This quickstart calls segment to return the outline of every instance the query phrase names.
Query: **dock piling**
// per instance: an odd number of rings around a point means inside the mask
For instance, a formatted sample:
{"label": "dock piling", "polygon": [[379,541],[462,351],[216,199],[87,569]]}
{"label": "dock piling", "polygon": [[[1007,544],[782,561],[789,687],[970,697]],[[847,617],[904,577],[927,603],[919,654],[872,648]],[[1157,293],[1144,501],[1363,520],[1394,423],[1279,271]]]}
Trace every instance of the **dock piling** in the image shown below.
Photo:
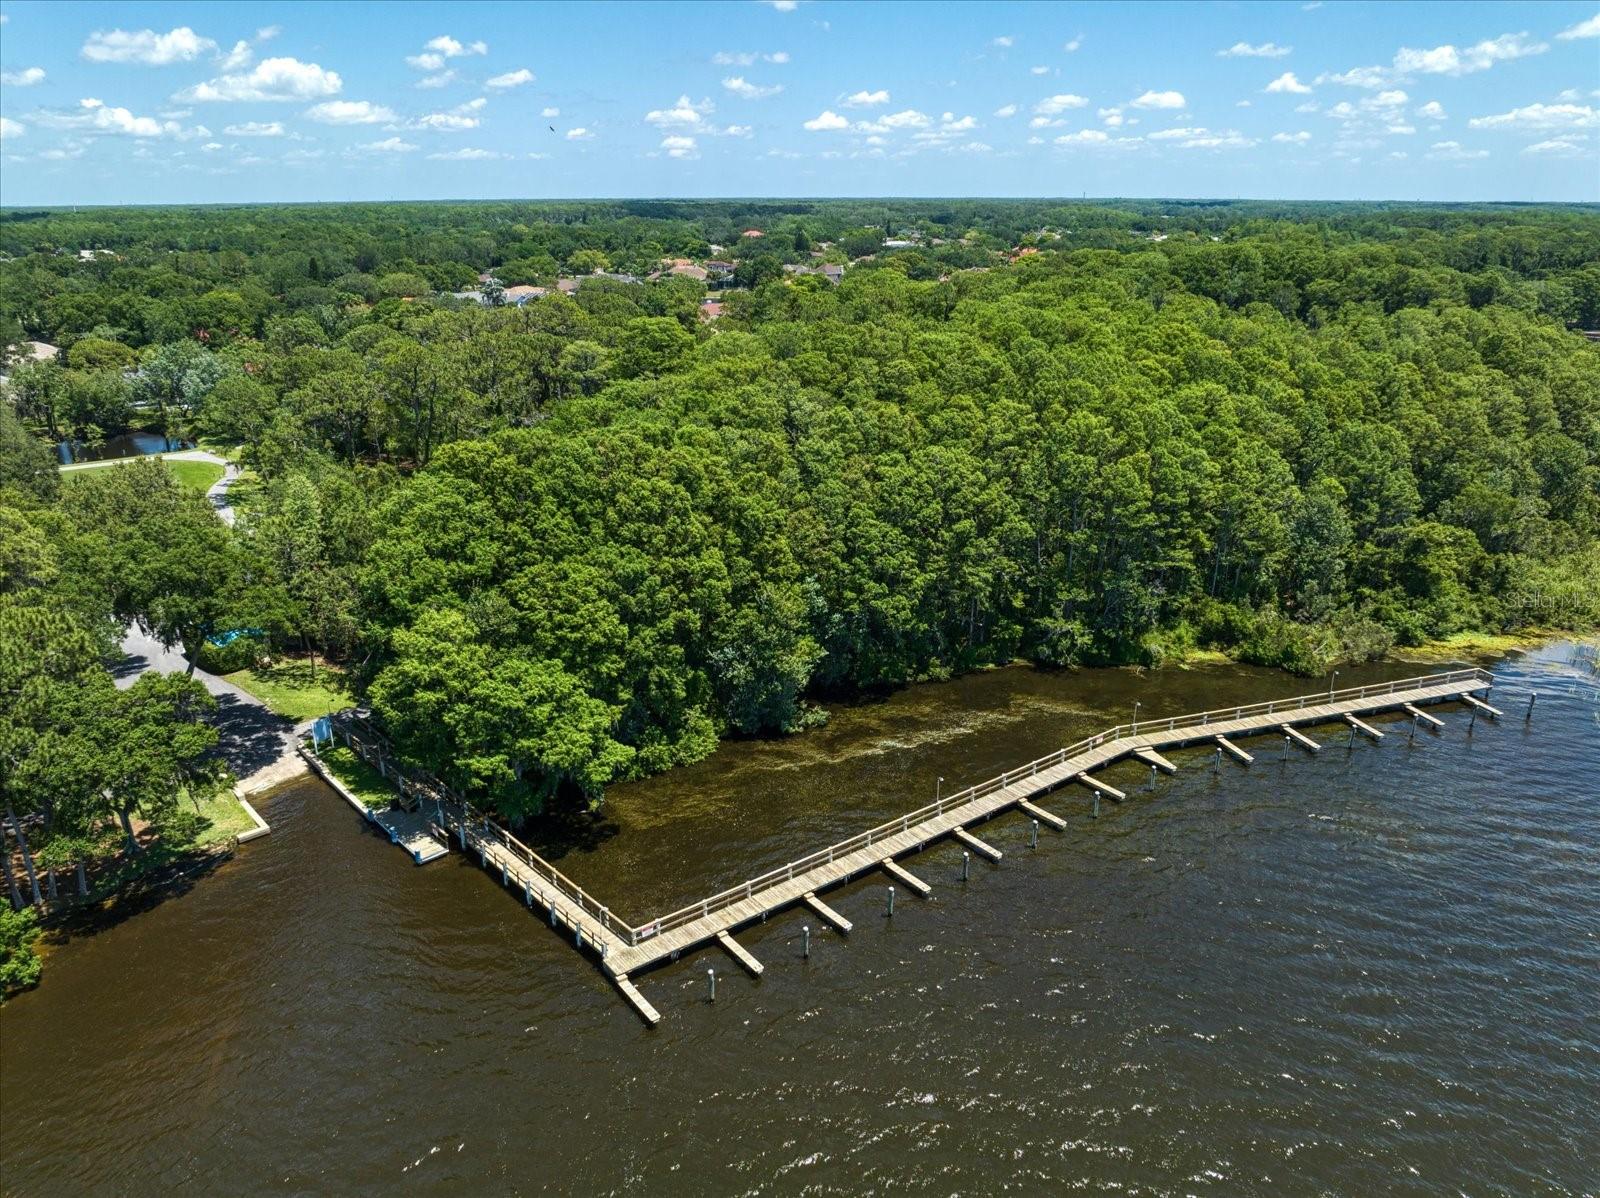
{"label": "dock piling", "polygon": [[895,887],[892,884],[887,886],[886,917],[892,917],[894,913]]}
{"label": "dock piling", "polygon": [[802,926],[802,957],[808,960],[809,956],[811,935],[809,925]]}
{"label": "dock piling", "polygon": [[708,968],[706,972],[708,987],[708,1001],[712,1003],[716,1002],[716,976],[714,968]]}
{"label": "dock piling", "polygon": [[1538,697],[1536,691],[1531,691],[1528,705],[1525,716],[1525,722],[1530,721],[1534,710],[1535,703]]}
{"label": "dock piling", "polygon": [[1094,792],[1092,800],[1092,818],[1098,819],[1100,814],[1100,798],[1098,792]]}
{"label": "dock piling", "polygon": [[1037,849],[1039,828],[1039,821],[1036,819],[1031,820],[1030,839],[1030,849]]}
{"label": "dock piling", "polygon": [[970,875],[970,853],[964,850],[962,854],[962,872],[961,877],[963,882],[969,881]]}

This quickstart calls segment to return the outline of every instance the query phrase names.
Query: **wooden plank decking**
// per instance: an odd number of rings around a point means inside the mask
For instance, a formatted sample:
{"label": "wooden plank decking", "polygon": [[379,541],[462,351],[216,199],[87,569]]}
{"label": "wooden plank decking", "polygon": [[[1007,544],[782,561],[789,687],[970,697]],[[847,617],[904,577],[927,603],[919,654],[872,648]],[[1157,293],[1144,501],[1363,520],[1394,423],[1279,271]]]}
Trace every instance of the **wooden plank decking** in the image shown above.
{"label": "wooden plank decking", "polygon": [[1357,717],[1397,708],[1441,727],[1443,723],[1417,710],[1417,705],[1460,700],[1493,687],[1493,675],[1478,668],[1407,680],[1166,719],[1147,719],[1132,728],[1118,726],[770,872],[639,926],[630,926],[510,835],[447,792],[422,804],[414,819],[443,828],[521,899],[547,916],[552,928],[592,954],[647,1024],[661,1018],[634,984],[639,972],[710,943],[718,943],[754,974],[762,968],[731,936],[735,930],[793,906],[805,905],[839,932],[850,932],[851,922],[819,897],[819,893],[880,869],[922,895],[929,887],[896,863],[896,859],[949,836],[998,862],[1002,853],[974,836],[967,829],[1013,808],[1060,829],[1066,822],[1030,801],[1074,781],[1120,799],[1124,793],[1090,776],[1090,772],[1129,757],[1170,770],[1176,768],[1159,751],[1199,743],[1218,744],[1247,763],[1252,757],[1229,739],[1272,734],[1315,744],[1296,729],[1341,720],[1377,740],[1384,735]]}

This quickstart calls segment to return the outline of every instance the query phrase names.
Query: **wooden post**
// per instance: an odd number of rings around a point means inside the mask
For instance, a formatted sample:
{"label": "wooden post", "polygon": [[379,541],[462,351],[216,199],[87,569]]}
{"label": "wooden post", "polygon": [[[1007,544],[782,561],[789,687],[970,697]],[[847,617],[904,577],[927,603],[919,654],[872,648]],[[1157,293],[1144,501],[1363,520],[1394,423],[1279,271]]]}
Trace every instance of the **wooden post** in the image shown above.
{"label": "wooden post", "polygon": [[895,888],[892,884],[887,887],[887,894],[886,917],[892,917],[894,913]]}
{"label": "wooden post", "polygon": [[1222,755],[1222,751],[1220,746],[1215,750],[1214,759],[1214,773],[1220,773],[1220,766]]}
{"label": "wooden post", "polygon": [[1037,849],[1038,840],[1039,822],[1036,818],[1031,821],[1030,838],[1030,848]]}
{"label": "wooden post", "polygon": [[708,1001],[714,1003],[716,999],[716,977],[714,968],[708,968],[706,972],[708,985]]}
{"label": "wooden post", "polygon": [[1150,767],[1149,783],[1148,786],[1149,790],[1154,791],[1157,777],[1157,767],[1153,763]]}
{"label": "wooden post", "polygon": [[803,925],[802,932],[802,952],[803,958],[809,959],[810,939],[810,930],[809,925]]}
{"label": "wooden post", "polygon": [[1100,810],[1100,798],[1098,792],[1094,792],[1092,802],[1092,818],[1099,818]]}
{"label": "wooden post", "polygon": [[1525,716],[1525,721],[1531,721],[1531,717],[1533,713],[1534,707],[1537,697],[1537,692],[1530,692],[1529,701]]}
{"label": "wooden post", "polygon": [[969,880],[970,874],[970,853],[963,850],[962,857],[962,881],[965,882]]}

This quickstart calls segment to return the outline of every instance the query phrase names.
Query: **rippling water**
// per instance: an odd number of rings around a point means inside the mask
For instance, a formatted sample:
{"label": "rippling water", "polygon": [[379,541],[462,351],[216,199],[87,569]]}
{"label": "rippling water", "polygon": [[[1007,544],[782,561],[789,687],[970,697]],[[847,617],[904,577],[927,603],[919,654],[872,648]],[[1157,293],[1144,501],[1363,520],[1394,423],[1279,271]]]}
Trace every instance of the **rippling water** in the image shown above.
{"label": "rippling water", "polygon": [[[1498,665],[1501,724],[1441,708],[1447,731],[1348,746],[1344,730],[1323,728],[1318,758],[1262,740],[1249,770],[1190,751],[1152,788],[1134,765],[1108,773],[1131,797],[1089,820],[1086,791],[1045,800],[1072,822],[1029,851],[1027,820],[1009,814],[980,831],[1007,854],[960,883],[960,849],[941,844],[904,863],[936,888],[928,903],[901,893],[893,919],[884,918],[884,878],[866,878],[829,898],[857,925],[848,940],[813,929],[811,959],[801,960],[799,911],[740,934],[768,971],[752,983],[720,952],[703,951],[641,979],[665,1021],[648,1032],[597,973],[485,875],[455,857],[417,870],[316,783],[297,783],[263,804],[274,831],[182,896],[52,953],[43,986],[0,1012],[0,1183],[7,1192],[201,1193],[480,1189],[490,1192],[748,1193],[1585,1194],[1600,1188],[1600,760],[1594,678],[1561,665],[1559,647]],[[637,920],[927,800],[942,773],[951,790],[1126,716],[1137,699],[1147,717],[1298,692],[1305,684],[1262,671],[1231,668],[1158,674],[997,672],[839,712],[828,729],[787,741],[733,744],[702,765],[616,792],[601,832],[564,850],[561,867]],[[1528,685],[1542,692],[1531,725],[1522,720]],[[706,968],[719,971],[716,1005],[705,1002]],[[1419,671],[1390,665],[1340,682]]]}

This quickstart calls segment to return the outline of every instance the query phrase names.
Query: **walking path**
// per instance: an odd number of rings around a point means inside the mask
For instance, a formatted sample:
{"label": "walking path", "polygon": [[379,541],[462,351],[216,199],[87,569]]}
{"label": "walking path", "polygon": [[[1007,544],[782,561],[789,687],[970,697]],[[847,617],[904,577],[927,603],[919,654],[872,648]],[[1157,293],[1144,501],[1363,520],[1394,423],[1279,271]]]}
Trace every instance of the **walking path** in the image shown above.
{"label": "walking path", "polygon": [[221,519],[231,526],[235,521],[235,512],[228,500],[227,490],[240,474],[238,466],[225,458],[209,451],[200,449],[188,449],[154,454],[69,464],[59,467],[63,473],[120,465],[147,456],[163,460],[194,461],[209,463],[224,467],[224,476],[208,489],[206,496]]}

